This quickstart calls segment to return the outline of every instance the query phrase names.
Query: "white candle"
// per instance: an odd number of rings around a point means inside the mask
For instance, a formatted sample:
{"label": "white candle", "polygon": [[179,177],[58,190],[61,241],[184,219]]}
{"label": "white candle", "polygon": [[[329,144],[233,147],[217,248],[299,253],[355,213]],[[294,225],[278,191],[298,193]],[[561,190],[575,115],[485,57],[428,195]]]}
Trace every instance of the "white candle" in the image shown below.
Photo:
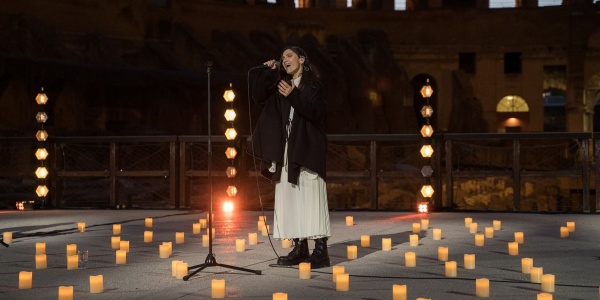
{"label": "white candle", "polygon": [[3,235],[3,242],[7,244],[11,244],[12,243],[12,239],[13,235],[12,232],[4,232]]}
{"label": "white candle", "polygon": [[485,237],[484,234],[475,234],[475,245],[478,246],[484,246],[485,241]]}
{"label": "white candle", "polygon": [[292,241],[288,239],[284,239],[280,242],[282,242],[282,248],[286,249],[291,248],[292,242]]}
{"label": "white candle", "polygon": [[408,267],[416,267],[416,256],[415,252],[406,252],[405,255],[405,266]]}
{"label": "white candle", "polygon": [[346,226],[352,226],[354,225],[353,220],[353,216],[346,216]]}
{"label": "white candle", "polygon": [[263,227],[262,230],[262,236],[268,236],[270,231],[270,225],[267,225]]}
{"label": "white candle", "polygon": [[442,238],[442,230],[439,228],[434,228],[433,231],[433,240],[441,240]]}
{"label": "white candle", "polygon": [[119,249],[122,250],[127,251],[125,252],[129,253],[129,241],[125,241],[121,240],[120,242],[120,246]]}
{"label": "white candle", "polygon": [[205,219],[199,219],[199,223],[201,228],[206,228],[207,226],[207,220]]}
{"label": "white candle", "polygon": [[521,259],[522,269],[522,273],[526,274],[530,274],[530,270],[533,265],[533,258],[523,258]]}
{"label": "white candle", "polygon": [[357,259],[357,246],[355,245],[348,245],[347,248],[347,258],[351,260],[356,259]]}
{"label": "white candle", "polygon": [[144,231],[144,242],[147,243],[151,243],[153,239],[153,231]]}
{"label": "white candle", "polygon": [[19,286],[18,284],[19,289],[31,289],[32,287],[32,272],[26,271],[20,271],[19,274]]}
{"label": "white candle", "polygon": [[539,300],[553,300],[553,298],[552,294],[548,293],[538,293],[536,299]]}
{"label": "white candle", "polygon": [[413,247],[417,247],[419,244],[419,236],[415,234],[411,234],[410,236],[409,234],[409,246]]}
{"label": "white candle", "polygon": [[162,243],[164,244],[159,245],[159,257],[162,258],[169,258],[170,256],[169,250],[169,246],[170,245]]}
{"label": "white candle", "polygon": [[385,251],[391,251],[392,243],[391,238],[382,238],[382,250]]}
{"label": "white candle", "polygon": [[261,230],[261,232],[265,230],[266,225],[265,221],[261,220],[260,219],[257,223],[257,227],[260,232]]}
{"label": "white candle", "polygon": [[345,267],[343,266],[333,266],[332,271],[332,278],[333,282],[336,282],[336,276],[340,274],[344,274],[345,270]]}
{"label": "white candle", "polygon": [[151,228],[153,225],[153,219],[151,218],[145,218],[145,227],[147,227]]}
{"label": "white candle", "polygon": [[469,228],[471,223],[472,223],[472,218],[465,218],[464,221],[465,227]]}
{"label": "white candle", "polygon": [[478,232],[478,224],[476,223],[472,223],[469,225],[470,231],[470,233],[475,234]]}
{"label": "white candle", "polygon": [[248,233],[248,239],[249,245],[257,245],[258,241],[257,233]]}
{"label": "white candle", "polygon": [[123,265],[126,264],[126,260],[127,252],[124,250],[118,250],[115,252],[116,258],[116,264],[120,265],[123,264]]}
{"label": "white candle", "polygon": [[493,226],[494,230],[501,230],[501,221],[499,220],[494,220],[493,222]]}
{"label": "white candle", "polygon": [[467,269],[475,269],[475,254],[464,254],[464,268]]}
{"label": "white candle", "polygon": [[37,243],[36,244],[36,255],[39,254],[46,254],[46,243],[44,242],[39,242]]}
{"label": "white candle", "polygon": [[89,277],[90,285],[90,293],[94,294],[97,293],[103,293],[104,290],[103,285],[103,276],[101,275],[97,275],[95,276],[91,276]]}
{"label": "white candle", "polygon": [[59,286],[58,291],[58,300],[73,300],[73,286]]}
{"label": "white candle", "polygon": [[188,275],[188,264],[184,262],[179,262],[181,263],[176,264],[176,278],[179,279],[183,279],[183,277]]}
{"label": "white candle", "polygon": [[236,247],[235,245],[236,252],[245,252],[245,239],[236,239]]}
{"label": "white candle", "polygon": [[168,253],[169,258],[171,255],[172,257],[172,251],[173,253],[172,248],[173,250],[172,246],[172,242],[164,242],[161,244],[166,245]]}
{"label": "white candle", "polygon": [[393,287],[393,300],[407,300],[407,287],[406,285],[402,285],[394,284]]}
{"label": "white candle", "polygon": [[176,236],[175,239],[176,244],[183,244],[185,239],[184,237],[184,235],[185,237],[184,232],[176,232]]}
{"label": "white candle", "polygon": [[418,233],[416,234],[420,233],[421,229],[421,224],[419,223],[412,223],[412,232],[414,233]]}
{"label": "white candle", "polygon": [[175,277],[177,276],[177,265],[178,263],[182,263],[184,261],[178,260],[173,260],[172,263],[172,276]]}
{"label": "white candle", "polygon": [[575,230],[575,222],[571,221],[567,222],[566,224],[569,231],[570,232],[574,232]]}
{"label": "white candle", "polygon": [[370,247],[370,236],[368,235],[361,235],[361,247]]}
{"label": "white candle", "polygon": [[120,235],[121,233],[121,224],[113,224],[113,235]]}
{"label": "white candle", "polygon": [[200,223],[193,223],[193,234],[200,234],[201,229],[200,227]]}
{"label": "white candle", "polygon": [[446,261],[445,264],[445,276],[448,277],[456,277],[457,275],[457,265],[456,261]]}
{"label": "white candle", "polygon": [[[212,228],[212,239],[214,240],[216,236],[216,228]],[[207,236],[209,234],[209,230],[207,227],[206,232]]]}
{"label": "white candle", "polygon": [[209,247],[209,236],[205,234],[202,237],[202,246],[205,247]]}
{"label": "white candle", "polygon": [[423,230],[427,230],[429,226],[429,219],[421,219],[421,229]]}
{"label": "white candle", "polygon": [[336,280],[336,291],[339,291],[344,292],[349,291],[349,274],[338,274]]}
{"label": "white candle", "polygon": [[523,232],[515,232],[514,234],[515,242],[520,243],[518,244],[523,244],[524,242],[524,236]]}
{"label": "white candle", "polygon": [[555,291],[555,275],[551,274],[543,274],[541,280],[541,291],[544,292],[550,293]]}
{"label": "white candle", "polygon": [[36,264],[36,269],[46,269],[47,267],[47,258],[46,254],[36,254],[35,258]]}
{"label": "white candle", "polygon": [[225,280],[223,279],[212,279],[211,290],[211,296],[214,300],[215,299],[225,298]]}
{"label": "white candle", "polygon": [[306,262],[304,262],[299,264],[299,278],[302,279],[310,279],[311,277],[311,268],[310,263]]}
{"label": "white candle", "polygon": [[494,228],[492,227],[485,227],[485,238],[494,238]]}
{"label": "white candle", "polygon": [[273,293],[273,295],[272,300],[288,300],[288,296],[287,293],[279,292],[275,292],[277,293]]}
{"label": "white candle", "polygon": [[111,248],[114,249],[119,249],[120,247],[120,236],[112,236],[111,239]]}
{"label": "white candle", "polygon": [[447,261],[448,259],[448,247],[438,247],[438,260],[443,261]]}
{"label": "white candle", "polygon": [[519,244],[516,242],[508,242],[508,254],[512,256],[515,256],[519,254]]}
{"label": "white candle", "polygon": [[66,246],[66,254],[67,256],[72,255],[76,255],[77,253],[77,248],[76,244],[69,244],[67,245]]}
{"label": "white candle", "polygon": [[485,278],[479,278],[481,279],[476,279],[476,296],[479,297],[489,297],[490,292],[489,289],[489,279]]}
{"label": "white candle", "polygon": [[74,270],[78,269],[78,255],[68,255],[67,258],[67,270]]}
{"label": "white candle", "polygon": [[531,267],[530,270],[530,281],[533,283],[541,283],[541,279],[543,274],[543,267]]}
{"label": "white candle", "polygon": [[570,234],[569,228],[565,226],[561,226],[563,227],[560,227],[560,236],[561,238],[565,238],[569,237],[569,232]]}
{"label": "white candle", "polygon": [[77,227],[79,232],[85,232],[86,227],[86,223],[84,222],[78,222],[78,223]]}

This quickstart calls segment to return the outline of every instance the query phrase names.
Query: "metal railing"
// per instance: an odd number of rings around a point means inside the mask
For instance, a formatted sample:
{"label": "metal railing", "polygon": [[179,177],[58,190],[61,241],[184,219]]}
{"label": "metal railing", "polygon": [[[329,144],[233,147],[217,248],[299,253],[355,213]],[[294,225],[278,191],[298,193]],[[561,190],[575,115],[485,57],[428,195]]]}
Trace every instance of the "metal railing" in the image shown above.
{"label": "metal railing", "polygon": [[[430,162],[434,172],[432,182],[435,192],[431,203],[438,210],[459,210],[596,212],[597,202],[595,191],[600,185],[595,157],[600,156],[600,142],[590,133],[517,133],[511,134],[438,134],[431,139],[435,152]],[[206,208],[211,195],[207,186],[208,140],[206,136],[150,136],[146,137],[56,137],[48,141],[50,176],[45,180],[51,191],[45,204],[53,207],[70,208]],[[419,134],[403,135],[329,135],[328,172],[327,186],[330,209],[411,210],[424,200],[419,191],[424,182],[420,169],[428,162],[418,153],[424,141]],[[232,164],[223,154],[230,142],[220,137],[212,137],[213,202],[217,204],[227,198],[226,187],[235,184],[240,192],[235,199],[238,209],[273,208],[274,185],[256,172],[255,161],[247,153],[247,139],[237,138],[238,155],[234,162],[239,174],[234,179],[226,178],[225,169]],[[31,138],[0,138],[0,206],[10,207],[17,201],[37,199],[35,188],[39,182],[33,173],[39,164],[34,155],[38,142]]]}

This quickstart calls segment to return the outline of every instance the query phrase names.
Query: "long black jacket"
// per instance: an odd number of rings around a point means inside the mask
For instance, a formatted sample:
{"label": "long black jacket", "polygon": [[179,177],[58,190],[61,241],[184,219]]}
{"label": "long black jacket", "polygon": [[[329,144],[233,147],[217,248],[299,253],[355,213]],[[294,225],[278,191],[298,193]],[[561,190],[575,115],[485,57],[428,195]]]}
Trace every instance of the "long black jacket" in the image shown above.
{"label": "long black jacket", "polygon": [[[277,87],[277,72],[267,69],[259,73],[253,85],[252,96],[256,104],[262,108],[261,114],[253,133],[252,140],[249,146],[249,153],[262,160],[261,174],[273,181],[279,181],[281,176],[281,170],[284,160],[286,137],[288,144],[288,181],[296,185],[302,166],[316,173],[326,181],[327,136],[324,130],[326,111],[326,103],[322,97],[322,87],[319,81],[305,86],[301,90],[297,87],[286,97],[279,93]],[[294,108],[290,134],[287,137],[286,126],[289,120],[290,107]],[[268,172],[272,162],[277,162],[276,173]]]}

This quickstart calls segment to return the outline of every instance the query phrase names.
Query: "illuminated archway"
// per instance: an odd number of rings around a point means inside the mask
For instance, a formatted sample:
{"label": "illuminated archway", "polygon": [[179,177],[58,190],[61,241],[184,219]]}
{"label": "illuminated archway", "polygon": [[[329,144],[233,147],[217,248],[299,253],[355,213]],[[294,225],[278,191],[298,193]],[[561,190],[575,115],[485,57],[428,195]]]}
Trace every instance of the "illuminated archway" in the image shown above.
{"label": "illuminated archway", "polygon": [[507,95],[498,102],[496,108],[498,132],[514,132],[527,131],[529,116],[529,107],[527,101],[518,95]]}

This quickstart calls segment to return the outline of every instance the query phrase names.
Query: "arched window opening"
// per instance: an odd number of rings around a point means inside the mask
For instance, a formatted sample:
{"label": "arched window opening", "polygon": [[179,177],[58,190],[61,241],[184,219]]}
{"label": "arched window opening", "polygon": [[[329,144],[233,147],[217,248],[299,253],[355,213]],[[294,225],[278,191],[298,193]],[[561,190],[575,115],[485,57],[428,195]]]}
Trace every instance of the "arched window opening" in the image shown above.
{"label": "arched window opening", "polygon": [[507,95],[499,101],[496,108],[498,127],[498,132],[519,132],[527,130],[529,118],[529,107],[525,99],[517,95]]}
{"label": "arched window opening", "polygon": [[543,93],[544,103],[544,131],[549,132],[562,132],[566,131],[566,122],[565,99],[564,92],[559,90],[550,90]]}

